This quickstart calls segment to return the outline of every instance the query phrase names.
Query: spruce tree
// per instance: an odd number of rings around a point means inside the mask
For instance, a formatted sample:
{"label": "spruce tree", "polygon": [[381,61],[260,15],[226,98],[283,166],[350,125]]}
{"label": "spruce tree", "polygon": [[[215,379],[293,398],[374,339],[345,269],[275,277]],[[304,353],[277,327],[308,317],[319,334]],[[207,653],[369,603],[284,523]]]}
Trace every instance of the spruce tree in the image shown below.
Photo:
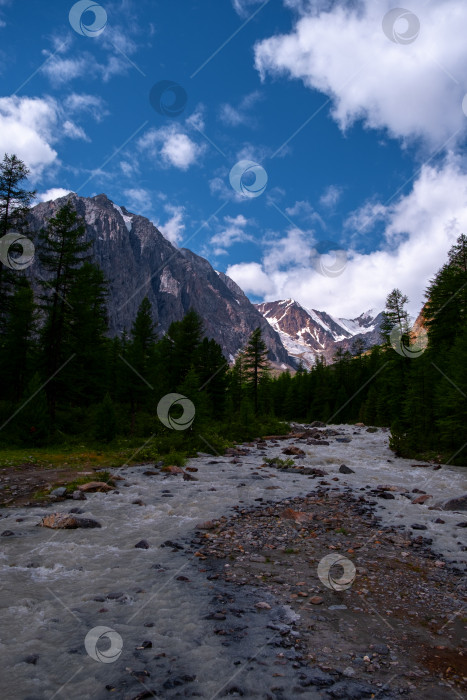
{"label": "spruce tree", "polygon": [[[13,155],[5,154],[3,160],[0,164],[0,238],[6,234],[15,231],[22,234],[26,234],[27,216],[35,192],[25,189],[22,185],[30,173],[25,163]],[[13,271],[0,262],[0,334],[3,333],[7,318],[10,311],[10,303],[16,283],[21,275],[18,271]]]}
{"label": "spruce tree", "polygon": [[[93,244],[85,241],[85,226],[72,206],[69,200],[48,222],[47,228],[41,230],[39,237],[41,246],[39,257],[48,280],[41,281],[43,292],[41,296],[42,308],[45,314],[45,321],[42,331],[42,344],[45,374],[47,379],[56,374],[63,364],[69,360],[71,356],[65,357],[65,331],[73,313],[73,308],[69,300],[70,292],[77,276],[77,270],[87,259],[86,253]],[[55,377],[47,385],[47,395],[52,424],[55,418],[56,403],[59,384]]]}
{"label": "spruce tree", "polygon": [[268,353],[267,348],[262,336],[262,332],[260,326],[252,332],[250,337],[243,353],[243,364],[247,377],[247,381],[252,394],[255,414],[258,414],[258,389],[260,380],[269,370]]}

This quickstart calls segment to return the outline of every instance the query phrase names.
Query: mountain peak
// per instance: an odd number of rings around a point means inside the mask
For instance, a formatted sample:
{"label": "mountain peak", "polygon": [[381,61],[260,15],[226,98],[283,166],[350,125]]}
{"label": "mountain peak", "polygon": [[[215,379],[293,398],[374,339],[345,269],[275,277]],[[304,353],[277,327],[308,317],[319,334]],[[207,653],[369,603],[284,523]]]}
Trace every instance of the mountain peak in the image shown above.
{"label": "mountain peak", "polygon": [[303,362],[305,366],[310,367],[314,365],[318,357],[322,357],[331,363],[338,347],[349,350],[356,338],[361,338],[366,348],[380,342],[380,335],[379,330],[381,318],[375,309],[370,309],[354,319],[337,318],[325,312],[306,308],[294,299],[287,299],[270,302],[264,302],[255,306],[270,324],[279,334],[283,344],[290,355]]}

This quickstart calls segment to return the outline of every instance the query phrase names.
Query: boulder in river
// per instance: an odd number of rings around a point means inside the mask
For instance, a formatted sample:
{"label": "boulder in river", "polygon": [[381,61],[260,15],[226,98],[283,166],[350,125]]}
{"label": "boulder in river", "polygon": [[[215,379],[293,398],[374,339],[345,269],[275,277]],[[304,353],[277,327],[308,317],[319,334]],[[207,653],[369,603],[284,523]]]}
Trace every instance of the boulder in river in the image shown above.
{"label": "boulder in river", "polygon": [[282,450],[283,454],[288,455],[304,455],[305,453],[302,449],[295,446],[292,446],[285,448]]}
{"label": "boulder in river", "polygon": [[107,492],[113,490],[111,486],[104,482],[91,481],[91,482],[86,483],[78,486],[78,490],[86,493],[87,492],[91,493],[92,492]]}
{"label": "boulder in river", "polygon": [[38,525],[42,527],[46,527],[54,529],[66,529],[89,528],[100,528],[101,524],[94,520],[86,518],[78,518],[71,514],[57,513],[54,513],[44,516]]}
{"label": "boulder in river", "polygon": [[354,470],[353,470],[344,464],[342,464],[339,468],[339,473],[348,474],[355,473]]}
{"label": "boulder in river", "polygon": [[467,511],[467,494],[449,500],[444,502],[441,506],[442,510],[459,511]]}

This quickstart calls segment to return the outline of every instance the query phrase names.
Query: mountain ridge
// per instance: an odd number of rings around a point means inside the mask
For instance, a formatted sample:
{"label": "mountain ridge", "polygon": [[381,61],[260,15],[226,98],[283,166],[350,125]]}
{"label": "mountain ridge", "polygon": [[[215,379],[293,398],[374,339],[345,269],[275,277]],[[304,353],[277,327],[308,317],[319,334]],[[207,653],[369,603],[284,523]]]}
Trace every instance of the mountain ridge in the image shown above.
{"label": "mountain ridge", "polygon": [[[269,352],[269,358],[277,368],[293,368],[294,360],[289,357],[277,333],[267,322],[234,282],[221,273],[217,274],[208,261],[189,250],[174,247],[150,220],[115,204],[104,193],[88,199],[73,193],[57,199],[39,203],[30,212],[30,229],[37,234],[68,200],[85,223],[85,239],[92,243],[91,256],[103,271],[109,283],[108,311],[109,323],[109,335],[114,336],[130,330],[142,299],[147,296],[151,303],[153,319],[159,337],[167,331],[171,322],[181,320],[191,307],[202,317],[206,336],[213,338],[220,344],[227,360],[232,361],[237,353],[246,343],[251,332],[257,327],[261,327]],[[32,280],[39,275],[47,279],[37,255],[36,260],[28,272]]]}
{"label": "mountain ridge", "polygon": [[367,310],[354,319],[338,318],[326,312],[313,309],[308,309],[295,300],[291,299],[260,303],[255,305],[262,315],[279,334],[283,345],[291,356],[302,362],[305,367],[311,368],[319,357],[323,357],[329,364],[338,349],[350,350],[354,342],[358,339],[362,340],[365,350],[380,342],[380,326],[382,319],[382,313],[374,309]]}

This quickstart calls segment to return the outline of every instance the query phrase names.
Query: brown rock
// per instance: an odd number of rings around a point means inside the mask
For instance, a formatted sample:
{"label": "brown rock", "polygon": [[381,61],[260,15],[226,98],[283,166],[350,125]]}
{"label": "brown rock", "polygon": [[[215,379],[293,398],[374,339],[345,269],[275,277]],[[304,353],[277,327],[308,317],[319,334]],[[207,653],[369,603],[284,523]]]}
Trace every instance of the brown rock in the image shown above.
{"label": "brown rock", "polygon": [[78,486],[78,489],[83,492],[107,492],[113,490],[107,483],[103,482],[92,481]]}
{"label": "brown rock", "polygon": [[42,527],[46,527],[54,529],[66,529],[89,528],[99,528],[102,526],[97,521],[90,519],[78,518],[71,514],[53,513],[43,517],[38,525]]}
{"label": "brown rock", "polygon": [[322,604],[324,599],[322,597],[318,596],[314,596],[308,601],[314,605],[317,605]]}
{"label": "brown rock", "polygon": [[283,454],[288,455],[304,455],[305,453],[303,450],[297,447],[293,446],[289,447],[282,450]]}
{"label": "brown rock", "polygon": [[313,520],[314,516],[313,514],[309,513],[302,512],[296,511],[290,508],[286,508],[281,514],[282,519],[288,519],[300,524],[309,522]]}
{"label": "brown rock", "polygon": [[177,466],[173,465],[168,465],[163,467],[162,467],[161,471],[171,474],[182,474],[184,473],[183,469]]}
{"label": "brown rock", "polygon": [[414,504],[423,504],[433,496],[426,494],[424,495],[422,495],[416,498],[411,502]]}

